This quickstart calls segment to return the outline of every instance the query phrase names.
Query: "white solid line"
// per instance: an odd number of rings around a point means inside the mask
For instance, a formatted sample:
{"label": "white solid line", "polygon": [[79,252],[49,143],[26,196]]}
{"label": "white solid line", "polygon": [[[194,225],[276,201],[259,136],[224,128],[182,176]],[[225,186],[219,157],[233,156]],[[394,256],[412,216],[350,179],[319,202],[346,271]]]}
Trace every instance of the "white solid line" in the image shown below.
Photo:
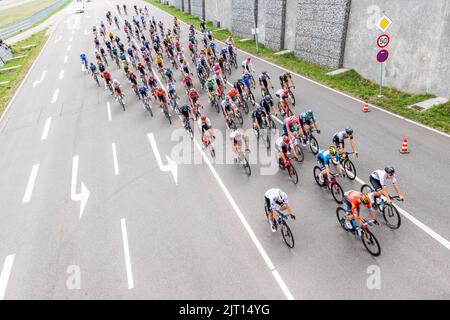
{"label": "white solid line", "polygon": [[67,48],[67,51],[70,51],[71,50],[71,46],[70,44]]}
{"label": "white solid line", "polygon": [[15,256],[15,254],[13,254],[6,257],[5,260],[0,277],[0,300],[3,300],[6,290],[11,271],[13,264]]}
{"label": "white solid line", "polygon": [[64,69],[63,68],[60,72],[59,76],[59,80],[61,80],[63,77],[64,73]]}
{"label": "white solid line", "polygon": [[[239,51],[271,65],[282,70],[287,71],[296,76],[310,82],[327,89],[336,93],[344,96],[360,103],[364,103],[364,101],[337,90],[329,87],[314,80],[310,79],[295,72],[275,64],[269,61],[242,50],[238,48],[235,48]],[[450,134],[445,133],[438,130],[404,117],[393,113],[389,111],[374,105],[368,104],[369,106],[398,118],[419,126],[444,136],[450,138]],[[168,15],[174,16],[164,10],[157,8]],[[225,43],[217,39],[215,40],[221,43],[225,45]],[[180,20],[184,24],[188,26],[190,25]],[[197,33],[200,33],[200,31],[196,30]]]}
{"label": "white solid line", "polygon": [[[394,204],[394,205],[403,216],[409,220],[418,227],[434,239],[449,250],[450,250],[450,242],[446,239],[421,222],[406,211],[398,206],[399,205]],[[366,184],[363,180],[356,176],[355,180],[361,184]]]}
{"label": "white solid line", "polygon": [[119,171],[117,157],[116,147],[115,143],[112,143],[112,151],[113,155],[114,167],[115,175],[119,175]]}
{"label": "white solid line", "polygon": [[52,103],[55,103],[57,100],[59,92],[59,89],[55,89],[52,99]]}
{"label": "white solid line", "polygon": [[111,103],[107,102],[107,106],[108,116],[109,121],[113,120],[112,119],[111,114],[110,104]]}
{"label": "white solid line", "polygon": [[12,98],[5,109],[0,118],[0,122],[3,120],[7,113],[10,107],[13,103],[16,97],[19,93],[22,87],[31,73],[43,52],[52,37],[53,36],[49,36],[49,37],[44,45],[41,50],[39,54],[36,58],[31,67],[22,81],[20,85]]}
{"label": "white solid line", "polygon": [[46,140],[47,138],[51,123],[52,118],[50,117],[49,116],[46,120],[46,121],[43,132],[42,133],[41,140]]}
{"label": "white solid line", "polygon": [[236,214],[240,220],[253,242],[275,279],[285,295],[288,300],[294,300],[294,298],[279,274],[275,269],[275,267],[268,256],[255,234],[242,213],[220,177],[214,168],[206,155],[203,151],[197,140],[198,139],[194,139],[195,144],[216,180],[233,208]]}
{"label": "white solid line", "polygon": [[30,174],[25,193],[23,198],[23,202],[21,203],[28,203],[31,199],[31,197],[36,179],[38,172],[39,168],[39,164],[35,164],[37,165],[34,165]]}
{"label": "white solid line", "polygon": [[126,227],[126,223],[124,218],[122,218],[121,221],[121,225],[123,240],[124,251],[126,267],[128,286],[129,290],[134,288],[134,283],[131,266],[130,256],[129,252],[128,239]]}
{"label": "white solid line", "polygon": [[69,56],[65,56],[64,60],[64,64],[67,63],[68,57]]}

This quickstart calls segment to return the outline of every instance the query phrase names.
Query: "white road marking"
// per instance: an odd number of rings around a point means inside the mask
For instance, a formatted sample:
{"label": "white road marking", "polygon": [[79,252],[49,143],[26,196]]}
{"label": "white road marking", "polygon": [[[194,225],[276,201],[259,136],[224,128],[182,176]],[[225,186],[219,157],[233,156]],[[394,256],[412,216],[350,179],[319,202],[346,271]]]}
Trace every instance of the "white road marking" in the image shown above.
{"label": "white road marking", "polygon": [[59,38],[54,41],[54,43],[55,43],[59,42],[62,38],[61,34],[59,37]]}
{"label": "white road marking", "polygon": [[41,140],[46,140],[47,138],[51,123],[52,118],[50,117],[49,116],[46,120],[44,128],[41,136]]}
{"label": "white road marking", "polygon": [[59,76],[59,80],[61,80],[63,77],[64,73],[64,69],[63,68],[60,72]]}
{"label": "white road marking", "polygon": [[72,30],[72,34],[75,34],[75,30]]}
{"label": "white road marking", "polygon": [[59,89],[55,89],[52,99],[52,102],[50,103],[55,103],[57,100],[59,93]]}
{"label": "white road marking", "polygon": [[77,155],[73,157],[73,159],[71,189],[71,200],[74,201],[80,201],[80,218],[81,220],[86,205],[90,195],[90,193],[83,182],[81,182],[81,191],[80,193],[76,193],[76,188],[77,176],[78,168],[79,156]]}
{"label": "white road marking", "polygon": [[34,188],[35,183],[39,168],[39,164],[35,164],[32,168],[32,170],[30,174],[26,189],[23,199],[22,203],[27,203],[31,200],[31,196]]}
{"label": "white road marking", "polygon": [[129,290],[134,288],[134,283],[132,271],[131,264],[129,249],[127,232],[126,227],[126,222],[124,218],[122,218],[121,221],[121,227],[122,231],[123,243],[125,259],[127,276],[128,286]]}
{"label": "white road marking", "polygon": [[64,64],[67,63],[68,57],[69,56],[65,56],[64,60]]}
{"label": "white road marking", "polygon": [[115,175],[119,175],[119,171],[117,157],[116,147],[115,143],[112,143],[112,151],[113,155],[114,167]]}
{"label": "white road marking", "polygon": [[112,120],[111,113],[110,103],[108,101],[107,104],[107,106],[108,118],[110,122]]}
{"label": "white road marking", "polygon": [[196,138],[194,140],[195,145],[201,154],[204,160],[227,198],[234,210],[250,237],[269,269],[288,300],[294,300],[293,296],[287,287],[287,286],[279,274],[276,270],[273,264],[250,226],[236,203],[227,188],[202,149]]}
{"label": "white road marking", "polygon": [[167,165],[163,165],[162,161],[153,133],[150,133],[147,135],[153,151],[159,167],[161,171],[165,172],[169,171],[171,172],[175,182],[176,185],[177,183],[177,171],[178,173],[177,163],[170,158],[170,157],[166,155],[166,159],[168,163]]}
{"label": "white road marking", "polygon": [[41,76],[40,80],[34,81],[33,83],[33,87],[35,87],[42,82],[47,73],[47,70],[44,70]]}
{"label": "white road marking", "polygon": [[69,42],[72,42],[73,41],[73,37],[70,37]]}
{"label": "white road marking", "polygon": [[[403,216],[409,220],[419,228],[422,230],[438,242],[449,250],[450,250],[450,242],[446,239],[421,222],[406,211],[398,206],[399,205],[394,204],[394,205]],[[363,180],[356,176],[355,180],[361,184],[361,185],[366,184]]]}
{"label": "white road marking", "polygon": [[71,46],[70,44],[67,48],[67,51],[70,51],[71,50]]}
{"label": "white road marking", "polygon": [[0,300],[3,300],[5,295],[6,290],[10,275],[14,260],[15,256],[15,254],[13,254],[6,257],[4,263],[1,274],[0,275]]}

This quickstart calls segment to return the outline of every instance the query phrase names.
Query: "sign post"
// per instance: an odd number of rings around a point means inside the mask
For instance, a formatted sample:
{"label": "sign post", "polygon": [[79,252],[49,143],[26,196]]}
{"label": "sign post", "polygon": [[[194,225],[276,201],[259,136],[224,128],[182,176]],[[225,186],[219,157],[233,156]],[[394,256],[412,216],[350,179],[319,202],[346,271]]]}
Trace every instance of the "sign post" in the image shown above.
{"label": "sign post", "polygon": [[389,52],[384,48],[388,45],[390,41],[390,37],[384,32],[392,25],[392,20],[388,18],[384,13],[380,19],[377,24],[377,28],[383,33],[377,39],[377,46],[382,50],[379,50],[376,57],[378,62],[380,63],[380,76],[379,93],[378,97],[382,97],[382,92],[383,70],[383,63],[387,60],[389,56]]}
{"label": "sign post", "polygon": [[382,97],[382,83],[383,77],[382,79],[383,71],[383,63],[387,60],[389,56],[389,52],[385,49],[381,49],[377,54],[377,60],[380,64],[380,76],[379,93],[379,97]]}

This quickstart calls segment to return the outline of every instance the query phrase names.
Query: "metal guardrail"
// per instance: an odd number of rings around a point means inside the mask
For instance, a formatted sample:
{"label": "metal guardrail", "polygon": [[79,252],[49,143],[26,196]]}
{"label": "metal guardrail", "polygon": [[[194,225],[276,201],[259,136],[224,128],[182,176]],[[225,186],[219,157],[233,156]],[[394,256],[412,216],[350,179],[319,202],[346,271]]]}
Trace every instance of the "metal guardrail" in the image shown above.
{"label": "metal guardrail", "polygon": [[65,4],[69,0],[59,0],[59,1],[37,12],[31,16],[20,21],[12,25],[10,25],[4,28],[0,29],[0,38],[3,39],[17,32],[30,27],[36,23],[50,15],[53,11]]}

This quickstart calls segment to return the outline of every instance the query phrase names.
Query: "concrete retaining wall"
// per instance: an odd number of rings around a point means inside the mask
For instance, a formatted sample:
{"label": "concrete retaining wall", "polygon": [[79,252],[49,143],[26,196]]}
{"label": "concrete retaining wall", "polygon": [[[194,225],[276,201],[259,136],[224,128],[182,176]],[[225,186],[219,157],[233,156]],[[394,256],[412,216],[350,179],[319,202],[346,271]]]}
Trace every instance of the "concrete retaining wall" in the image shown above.
{"label": "concrete retaining wall", "polygon": [[243,38],[248,38],[252,39],[253,37],[251,30],[254,25],[254,15],[255,13],[254,0],[232,0],[232,6],[233,14],[231,22],[231,32],[237,36]]}

